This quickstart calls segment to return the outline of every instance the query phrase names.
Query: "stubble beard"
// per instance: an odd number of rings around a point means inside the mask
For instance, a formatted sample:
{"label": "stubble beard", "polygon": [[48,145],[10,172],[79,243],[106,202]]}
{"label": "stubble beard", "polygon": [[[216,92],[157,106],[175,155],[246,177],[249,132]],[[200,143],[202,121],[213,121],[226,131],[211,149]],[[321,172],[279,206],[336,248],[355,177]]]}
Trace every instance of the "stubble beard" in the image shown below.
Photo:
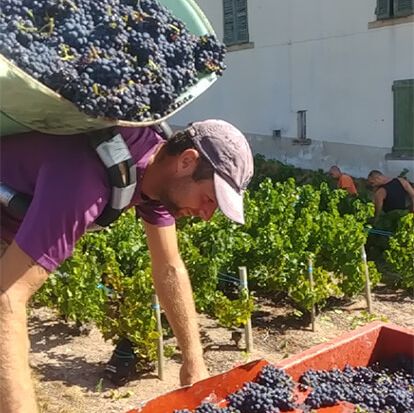
{"label": "stubble beard", "polygon": [[162,190],[159,196],[160,203],[166,208],[171,215],[176,216],[180,210],[180,206],[177,203],[173,198],[173,191],[180,187],[180,183],[171,180],[166,181]]}

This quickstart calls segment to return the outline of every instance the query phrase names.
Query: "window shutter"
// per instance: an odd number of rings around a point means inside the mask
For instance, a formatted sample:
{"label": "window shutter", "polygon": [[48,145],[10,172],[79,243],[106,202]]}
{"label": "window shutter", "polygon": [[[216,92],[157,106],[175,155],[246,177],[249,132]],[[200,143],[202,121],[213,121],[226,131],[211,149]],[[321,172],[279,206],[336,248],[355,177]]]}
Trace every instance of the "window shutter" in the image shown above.
{"label": "window shutter", "polygon": [[394,0],[394,7],[393,5],[394,11],[394,16],[398,17],[410,15],[414,13],[414,0]]}
{"label": "window shutter", "polygon": [[231,44],[235,42],[235,17],[234,0],[223,0],[223,10],[224,32],[224,38],[223,40],[225,44]]}
{"label": "window shutter", "polygon": [[393,151],[398,152],[410,153],[414,154],[414,79],[410,79],[406,80],[400,80],[393,83],[394,115],[394,144]]}
{"label": "window shutter", "polygon": [[391,0],[377,0],[377,5],[375,13],[376,13],[378,19],[385,19],[391,17]]}
{"label": "window shutter", "polygon": [[236,0],[236,23],[237,21],[236,30],[236,36],[237,42],[249,42],[248,23],[248,15],[247,0]]}

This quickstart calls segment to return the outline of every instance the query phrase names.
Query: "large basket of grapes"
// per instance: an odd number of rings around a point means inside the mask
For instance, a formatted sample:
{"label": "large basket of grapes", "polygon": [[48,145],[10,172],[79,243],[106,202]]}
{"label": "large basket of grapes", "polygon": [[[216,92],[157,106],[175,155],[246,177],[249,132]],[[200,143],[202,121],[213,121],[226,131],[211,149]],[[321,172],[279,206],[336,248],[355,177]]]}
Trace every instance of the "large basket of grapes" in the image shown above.
{"label": "large basket of grapes", "polygon": [[140,127],[163,121],[202,94],[224,70],[224,47],[217,39],[210,23],[194,0],[60,0],[2,0],[0,19],[0,117],[1,135],[33,130],[56,134],[73,134],[115,126]]}
{"label": "large basket of grapes", "polygon": [[374,413],[414,413],[414,331],[391,324],[374,322],[367,325],[280,361],[275,365],[270,364],[265,360],[260,360],[239,366],[223,373],[198,382],[190,387],[186,387],[170,392],[148,401],[141,406],[126,413],[281,413],[285,412],[300,413],[353,413],[357,412]]}

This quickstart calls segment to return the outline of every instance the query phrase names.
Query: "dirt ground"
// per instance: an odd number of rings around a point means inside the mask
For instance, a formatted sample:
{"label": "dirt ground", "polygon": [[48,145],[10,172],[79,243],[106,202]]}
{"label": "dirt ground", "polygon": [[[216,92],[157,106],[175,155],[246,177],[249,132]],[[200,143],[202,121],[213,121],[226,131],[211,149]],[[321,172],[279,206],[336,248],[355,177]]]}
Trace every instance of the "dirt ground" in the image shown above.
{"label": "dirt ground", "polygon": [[[97,329],[93,327],[89,335],[79,335],[76,328],[59,320],[51,310],[44,308],[32,309],[29,324],[32,347],[30,363],[32,367],[39,401],[42,413],[125,413],[130,409],[138,407],[148,400],[178,387],[179,355],[167,361],[165,368],[165,380],[160,382],[155,373],[150,373],[117,389],[103,378],[103,369],[113,350],[113,345],[109,342],[105,342]],[[274,362],[312,346],[331,339],[345,332],[374,320],[380,319],[414,329],[414,299],[403,292],[390,291],[384,287],[375,289],[373,300],[374,315],[369,316],[365,310],[365,300],[361,297],[352,302],[344,303],[339,302],[321,313],[317,318],[316,332],[312,332],[307,321],[302,317],[285,301],[276,297],[258,299],[257,309],[252,318],[255,351],[249,356],[245,353],[243,339],[237,347],[231,336],[231,331],[218,326],[216,322],[208,317],[200,315],[201,334],[205,350],[205,357],[209,370],[212,375],[226,371],[234,366],[252,360],[263,358]]]}

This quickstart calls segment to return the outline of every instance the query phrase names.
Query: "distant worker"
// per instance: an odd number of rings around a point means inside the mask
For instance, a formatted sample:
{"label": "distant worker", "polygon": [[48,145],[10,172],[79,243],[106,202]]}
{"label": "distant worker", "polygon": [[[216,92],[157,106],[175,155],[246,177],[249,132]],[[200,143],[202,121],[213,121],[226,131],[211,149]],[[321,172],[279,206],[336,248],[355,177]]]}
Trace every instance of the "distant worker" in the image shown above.
{"label": "distant worker", "polygon": [[411,202],[410,209],[414,213],[414,190],[409,181],[403,178],[391,178],[384,175],[379,170],[372,170],[368,176],[368,183],[374,188],[375,220],[377,220],[382,211],[387,212],[400,209],[401,210],[407,209],[406,197],[409,196]]}
{"label": "distant worker", "polygon": [[334,165],[329,170],[329,175],[333,178],[337,180],[337,186],[338,188],[346,190],[349,194],[354,196],[358,195],[358,193],[355,185],[353,181],[352,177],[341,172],[340,168],[338,166]]}

